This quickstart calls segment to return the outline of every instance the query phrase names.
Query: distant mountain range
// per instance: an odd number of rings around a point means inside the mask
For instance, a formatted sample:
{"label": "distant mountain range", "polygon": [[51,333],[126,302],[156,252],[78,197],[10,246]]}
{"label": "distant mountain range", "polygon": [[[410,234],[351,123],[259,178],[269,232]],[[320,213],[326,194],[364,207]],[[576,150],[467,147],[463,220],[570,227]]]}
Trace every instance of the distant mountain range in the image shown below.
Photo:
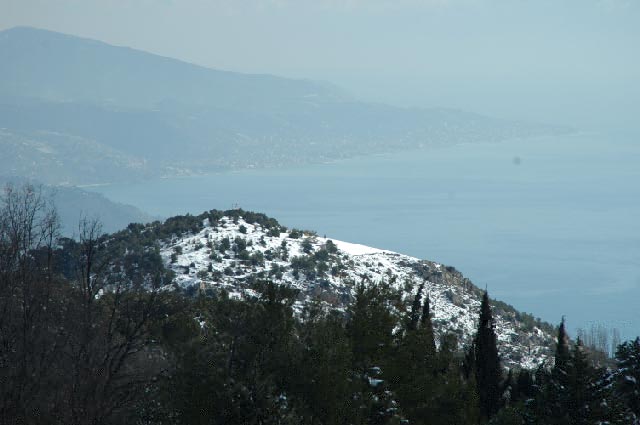
{"label": "distant mountain range", "polygon": [[0,144],[3,154],[0,158],[1,173],[36,178],[47,183],[90,184],[252,167],[284,166],[436,145],[478,141],[495,141],[557,131],[561,129],[493,119],[470,113],[443,109],[411,109],[361,102],[340,89],[327,83],[214,70],[127,48],[39,29],[19,27],[0,32]]}

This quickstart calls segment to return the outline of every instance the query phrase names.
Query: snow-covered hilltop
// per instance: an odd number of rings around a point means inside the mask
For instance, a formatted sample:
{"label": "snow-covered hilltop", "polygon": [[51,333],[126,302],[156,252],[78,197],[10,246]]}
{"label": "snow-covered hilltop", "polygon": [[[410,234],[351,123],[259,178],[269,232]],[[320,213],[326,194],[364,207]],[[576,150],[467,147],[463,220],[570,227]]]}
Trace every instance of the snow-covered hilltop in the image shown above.
{"label": "snow-covered hilltop", "polygon": [[[233,297],[243,298],[257,295],[251,288],[252,283],[267,279],[299,289],[299,297],[295,307],[299,312],[309,300],[317,300],[331,308],[344,309],[353,298],[356,284],[363,281],[369,284],[385,282],[402,292],[409,304],[420,284],[425,282],[425,291],[431,298],[434,327],[438,336],[448,331],[456,334],[462,343],[468,343],[475,332],[482,292],[453,268],[429,261],[366,246],[320,237],[312,233],[286,229],[263,220],[253,221],[244,217],[222,215],[203,219],[199,229],[166,238],[162,243],[160,252],[166,266],[176,274],[174,284],[188,291],[216,291],[224,289]],[[532,368],[549,359],[553,339],[549,325],[533,320],[532,316],[520,313],[504,303],[494,302],[493,306],[500,351],[505,367],[519,366]]]}

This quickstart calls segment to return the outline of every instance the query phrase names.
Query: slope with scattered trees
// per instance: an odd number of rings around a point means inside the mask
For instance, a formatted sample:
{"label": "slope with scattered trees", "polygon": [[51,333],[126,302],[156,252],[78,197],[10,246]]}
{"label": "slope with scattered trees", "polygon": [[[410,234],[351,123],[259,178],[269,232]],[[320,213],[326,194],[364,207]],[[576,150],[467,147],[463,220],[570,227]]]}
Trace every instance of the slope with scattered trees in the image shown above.
{"label": "slope with scattered trees", "polygon": [[[5,189],[0,208],[0,423],[7,424],[386,424],[637,424],[640,374],[640,338],[618,345],[614,367],[602,368],[579,339],[571,344],[562,322],[556,333],[555,361],[533,369],[505,367],[498,343],[500,329],[495,325],[496,307],[484,292],[471,345],[461,345],[455,332],[437,332],[429,283],[421,283],[409,297],[389,282],[360,281],[354,284],[352,296],[343,311],[313,298],[297,309],[301,289],[262,278],[249,283],[244,297],[234,297],[223,287],[216,291],[199,291],[191,297],[181,290],[171,290],[175,275],[165,267],[160,239],[200,231],[203,217],[181,216],[153,225],[133,225],[115,235],[103,235],[97,221],[82,219],[77,240],[58,239],[55,211],[32,186]],[[275,233],[284,228],[260,213],[207,212],[209,220],[243,216],[246,223],[259,223]]]}

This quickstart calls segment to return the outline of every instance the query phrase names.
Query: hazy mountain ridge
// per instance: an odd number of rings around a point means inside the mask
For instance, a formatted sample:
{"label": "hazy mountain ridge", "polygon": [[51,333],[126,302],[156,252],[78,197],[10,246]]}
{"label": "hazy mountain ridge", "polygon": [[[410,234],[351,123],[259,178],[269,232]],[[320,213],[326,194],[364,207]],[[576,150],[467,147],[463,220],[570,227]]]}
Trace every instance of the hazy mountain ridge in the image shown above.
{"label": "hazy mountain ridge", "polygon": [[[42,144],[56,144],[43,135],[58,134],[88,144],[77,152],[57,158],[66,175],[61,176],[60,170],[38,167],[44,159],[36,148],[15,153],[15,148],[8,149],[7,161],[28,164],[17,170],[23,175],[39,174],[39,178],[48,183],[92,184],[168,175],[205,173],[238,168],[284,166],[327,161],[383,152],[476,141],[497,141],[555,131],[552,127],[497,120],[470,113],[444,109],[411,109],[361,102],[328,83],[214,70],[135,50],[48,31],[20,27],[0,32],[0,126],[5,132],[38,139]],[[100,164],[101,173],[82,173],[74,164],[93,162]],[[3,134],[0,143],[11,144]]]}
{"label": "hazy mountain ridge", "polygon": [[[329,308],[343,310],[353,298],[356,284],[362,281],[372,284],[387,283],[402,292],[408,306],[420,283],[426,283],[425,292],[431,296],[434,327],[437,334],[454,333],[462,345],[470,343],[475,331],[482,292],[453,267],[392,252],[324,238],[311,233],[294,230],[288,231],[273,220],[260,215],[235,210],[224,213],[215,210],[196,217],[176,217],[167,221],[164,225],[185,220],[190,223],[191,230],[184,232],[173,232],[160,240],[160,252],[166,267],[175,273],[174,286],[191,293],[227,291],[232,297],[244,298],[258,295],[250,288],[252,284],[262,279],[267,279],[299,289],[300,294],[294,308],[300,312],[307,303],[317,300]],[[493,301],[500,352],[505,366],[533,368],[551,358],[553,342],[553,327],[498,301]]]}
{"label": "hazy mountain ridge", "polygon": [[156,108],[166,101],[195,105],[205,105],[223,107],[255,108],[268,107],[275,101],[295,100],[300,102],[312,96],[314,103],[335,98],[344,99],[349,98],[338,89],[325,83],[289,79],[268,75],[258,75],[216,70],[124,47],[113,46],[102,42],[49,31],[26,27],[18,27],[0,32],[0,62],[4,64],[0,70],[0,94],[12,96],[37,98],[57,102],[85,102],[110,104],[136,109]]}
{"label": "hazy mountain ridge", "polygon": [[102,230],[109,233],[118,231],[126,227],[130,222],[150,222],[154,217],[130,205],[114,202],[99,194],[74,187],[41,185],[37,180],[14,177],[6,177],[0,176],[0,190],[4,190],[7,185],[18,188],[25,184],[30,184],[37,190],[41,190],[41,195],[51,200],[55,206],[60,222],[60,231],[65,237],[78,236],[80,220],[84,217],[98,219],[102,226]]}

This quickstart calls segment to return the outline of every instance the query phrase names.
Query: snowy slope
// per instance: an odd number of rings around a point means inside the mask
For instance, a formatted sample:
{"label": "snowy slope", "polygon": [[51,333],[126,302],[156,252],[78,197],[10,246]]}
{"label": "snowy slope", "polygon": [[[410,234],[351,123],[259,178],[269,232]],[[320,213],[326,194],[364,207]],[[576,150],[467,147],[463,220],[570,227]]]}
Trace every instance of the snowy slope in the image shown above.
{"label": "snowy slope", "polygon": [[[298,312],[311,299],[318,300],[333,308],[344,309],[352,299],[356,283],[364,281],[370,284],[386,282],[403,291],[409,303],[421,283],[425,282],[425,292],[430,295],[435,329],[438,335],[448,332],[456,333],[462,344],[469,342],[475,332],[482,292],[453,268],[429,261],[366,246],[319,237],[311,233],[292,231],[284,233],[246,222],[243,218],[235,219],[226,216],[214,223],[204,220],[202,231],[171,237],[161,245],[161,254],[166,266],[176,273],[175,283],[184,289],[207,291],[225,289],[230,296],[239,298],[256,295],[249,287],[252,282],[265,279],[290,285],[301,292],[295,306]],[[519,313],[501,304],[493,307],[500,352],[505,366],[534,367],[549,358],[553,339],[549,333],[520,320]]]}

